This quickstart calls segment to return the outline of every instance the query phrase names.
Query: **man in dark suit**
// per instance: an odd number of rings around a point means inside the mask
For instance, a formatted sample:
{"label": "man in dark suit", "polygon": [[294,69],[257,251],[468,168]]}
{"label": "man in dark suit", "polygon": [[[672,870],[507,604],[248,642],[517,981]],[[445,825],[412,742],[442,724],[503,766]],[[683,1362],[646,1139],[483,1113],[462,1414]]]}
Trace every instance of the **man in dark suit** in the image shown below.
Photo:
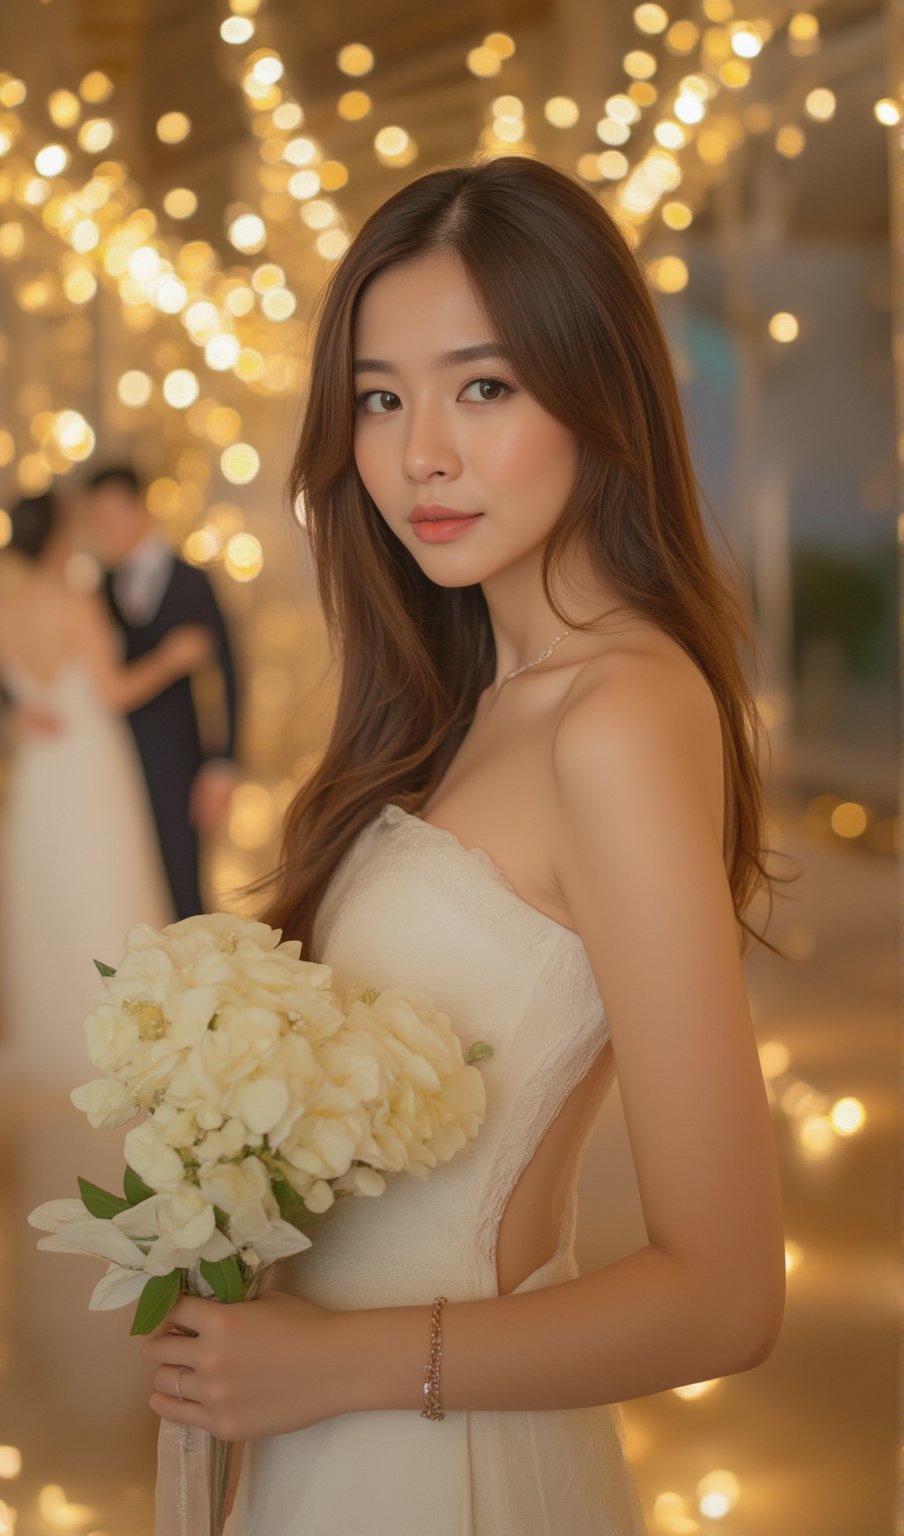
{"label": "man in dark suit", "polygon": [[216,658],[223,684],[224,719],[223,738],[215,754],[204,749],[190,678],[181,678],[128,716],[143,766],[165,867],[179,919],[204,911],[199,884],[199,834],[214,832],[224,823],[238,775],[235,754],[238,702],[236,671],[226,624],[207,572],[182,560],[158,531],[139,477],[129,465],[115,465],[92,474],[85,486],[88,519],[99,560],[108,568],[102,586],[109,610],[124,639],[124,660],[131,661],[151,650],[175,625],[207,625],[216,636]]}

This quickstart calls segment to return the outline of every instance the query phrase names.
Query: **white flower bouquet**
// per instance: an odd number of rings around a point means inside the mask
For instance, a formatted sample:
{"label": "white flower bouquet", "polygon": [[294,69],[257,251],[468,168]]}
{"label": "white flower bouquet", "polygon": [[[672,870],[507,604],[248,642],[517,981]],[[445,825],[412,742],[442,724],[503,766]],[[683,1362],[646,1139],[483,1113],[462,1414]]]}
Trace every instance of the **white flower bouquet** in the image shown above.
{"label": "white flower bouquet", "polygon": [[[141,923],[128,930],[123,960],[116,969],[95,960],[107,993],[84,1021],[89,1058],[106,1075],[74,1089],[70,1098],[96,1128],[116,1127],[143,1116],[124,1136],[125,1168],[121,1197],[79,1177],[80,1199],[51,1200],[31,1211],[28,1222],[45,1233],[39,1248],[92,1254],[110,1261],[90,1300],[91,1309],[114,1308],[138,1300],[131,1333],[150,1333],[185,1291],[230,1302],[252,1298],[269,1266],[312,1245],[306,1229],[327,1216],[342,1197],[381,1195],[387,1174],[406,1172],[422,1178],[473,1140],[486,1113],[485,1085],[475,1063],[493,1052],[481,1041],[464,1051],[448,1017],[424,994],[399,986],[383,991],[360,985],[337,998],[329,966],[300,960],[301,945],[262,923],[217,913],[188,918],[158,931]],[[199,1430],[161,1421],[156,1529],[167,1536],[221,1531],[231,1449]]]}

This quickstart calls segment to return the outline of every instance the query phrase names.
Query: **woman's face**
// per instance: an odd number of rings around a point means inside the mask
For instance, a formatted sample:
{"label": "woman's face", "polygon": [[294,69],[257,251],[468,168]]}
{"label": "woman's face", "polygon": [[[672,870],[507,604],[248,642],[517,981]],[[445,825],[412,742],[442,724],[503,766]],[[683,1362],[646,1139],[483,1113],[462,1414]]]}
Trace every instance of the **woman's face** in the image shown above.
{"label": "woman's face", "polygon": [[[433,581],[449,588],[478,583],[541,551],[565,505],[578,469],[577,439],[524,390],[508,361],[496,354],[449,361],[443,353],[498,344],[459,261],[439,251],[374,277],[359,302],[354,337],[356,411],[353,449],[360,478],[385,521]],[[476,516],[448,539],[430,543],[420,536],[410,516],[418,504],[438,505]]]}

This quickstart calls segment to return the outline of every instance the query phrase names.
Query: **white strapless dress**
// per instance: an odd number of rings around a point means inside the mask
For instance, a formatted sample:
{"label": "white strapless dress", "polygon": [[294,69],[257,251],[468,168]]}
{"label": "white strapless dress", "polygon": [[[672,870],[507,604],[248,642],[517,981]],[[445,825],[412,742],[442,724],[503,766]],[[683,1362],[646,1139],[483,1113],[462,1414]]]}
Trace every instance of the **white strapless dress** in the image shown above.
{"label": "white strapless dress", "polygon": [[3,663],[2,679],[17,702],[50,709],[64,722],[62,732],[25,736],[17,745],[10,763],[0,822],[0,1064],[4,1077],[73,1086],[98,1075],[85,1050],[81,1023],[103,991],[93,960],[117,965],[128,926],[141,920],[159,928],[174,919],[140,761],[127,723],[105,706],[84,663],[66,662],[50,685],[40,683],[19,666]]}
{"label": "white strapless dress", "polygon": [[[455,835],[387,803],[347,850],[320,904],[310,958],[329,964],[338,990],[364,981],[383,989],[401,983],[426,992],[451,1018],[465,1044],[486,1039],[495,1053],[480,1064],[487,1091],[487,1115],[474,1143],[421,1181],[400,1174],[379,1198],[350,1200],[313,1234],[313,1247],[281,1266],[279,1286],[334,1309],[429,1305],[437,1294],[460,1300],[498,1296],[495,1240],[508,1197],[570,1091],[588,1071],[609,1036],[603,1006],[580,936],[523,901],[484,849],[466,849]],[[449,1411],[440,1423],[421,1417],[419,1408],[347,1412],[299,1431],[247,1442],[227,1536],[646,1536],[638,1493],[624,1453],[620,1406],[613,1404],[551,1411]],[[520,1292],[576,1278],[577,1173],[574,1169],[555,1253],[516,1288]]]}

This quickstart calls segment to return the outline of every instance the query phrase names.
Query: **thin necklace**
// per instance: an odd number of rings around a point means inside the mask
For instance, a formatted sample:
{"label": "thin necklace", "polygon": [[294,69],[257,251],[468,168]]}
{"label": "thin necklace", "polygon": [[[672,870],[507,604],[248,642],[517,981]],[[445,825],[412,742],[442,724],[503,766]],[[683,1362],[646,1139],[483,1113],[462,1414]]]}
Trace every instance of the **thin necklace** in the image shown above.
{"label": "thin necklace", "polygon": [[548,657],[558,643],[575,631],[567,629],[557,636],[551,644],[536,658],[512,670],[504,676],[499,685],[499,689],[506,682],[523,671],[537,665]]}

